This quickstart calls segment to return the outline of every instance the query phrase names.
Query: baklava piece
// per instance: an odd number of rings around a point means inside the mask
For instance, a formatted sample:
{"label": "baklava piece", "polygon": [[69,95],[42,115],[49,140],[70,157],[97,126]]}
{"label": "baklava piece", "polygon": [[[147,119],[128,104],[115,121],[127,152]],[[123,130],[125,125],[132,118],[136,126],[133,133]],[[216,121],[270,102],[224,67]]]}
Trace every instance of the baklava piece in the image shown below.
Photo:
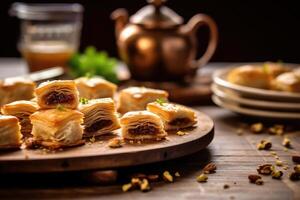
{"label": "baklava piece", "polygon": [[148,103],[154,102],[157,99],[162,99],[166,100],[168,98],[168,94],[167,92],[163,90],[153,89],[142,87],[130,87],[125,89],[124,89],[120,92],[119,96],[119,100],[118,111],[123,114],[130,111],[134,111],[145,110]]}
{"label": "baklava piece", "polygon": [[128,112],[120,119],[122,134],[123,138],[127,140],[159,140],[164,138],[168,135],[167,134],[164,130],[163,123],[159,116],[151,112],[147,111],[130,111],[132,112]]}
{"label": "baklava piece", "polygon": [[100,77],[96,77],[98,76],[90,78],[84,77],[82,77],[75,80],[77,88],[79,92],[79,96],[82,98],[92,99],[103,98],[109,98],[107,97],[113,98],[115,91],[116,93],[117,86],[114,84]]}
{"label": "baklava piece", "polygon": [[194,111],[186,107],[179,105],[171,103],[164,103],[152,102],[154,103],[149,103],[147,106],[147,110],[156,114],[161,118],[164,124],[165,131],[166,130],[176,130],[190,127],[196,124],[197,122],[196,115]]}
{"label": "baklava piece", "polygon": [[79,111],[83,113],[84,115],[84,136],[87,137],[91,136],[95,136],[111,132],[116,129],[121,128],[120,127],[114,103],[112,99],[110,98],[104,98],[100,99],[95,99],[89,100],[85,102],[81,102],[79,106]]}
{"label": "baklava piece", "polygon": [[19,148],[21,144],[22,135],[20,131],[21,128],[19,124],[18,118],[17,118],[13,116],[4,115],[0,115],[0,149],[10,149]]}
{"label": "baklava piece", "polygon": [[6,115],[10,115],[14,116],[18,118],[21,126],[21,132],[24,138],[31,136],[32,126],[32,125],[30,121],[29,116],[38,110],[38,106],[37,103],[29,101],[25,101],[21,100],[22,101],[16,101],[5,105],[1,108],[1,112]]}
{"label": "baklava piece", "polygon": [[33,126],[32,131],[33,138],[35,142],[43,146],[51,149],[55,149],[63,147],[74,146],[78,145],[83,144],[82,136],[83,134],[83,128],[81,125],[83,122],[83,114],[76,110],[72,110],[64,108],[58,108],[60,109],[55,109],[41,110],[34,113],[29,117]]}
{"label": "baklava piece", "polygon": [[8,103],[19,100],[29,100],[33,98],[34,96],[35,83],[32,81],[27,79],[19,78],[8,78],[2,81],[0,79],[0,106],[1,106]]}
{"label": "baklava piece", "polygon": [[282,91],[298,93],[300,93],[300,77],[294,72],[287,72],[280,75],[273,81],[273,85],[274,89]]}
{"label": "baklava piece", "polygon": [[37,98],[37,102],[41,109],[46,109],[55,108],[59,105],[60,105],[66,108],[72,109],[76,109],[78,105],[79,101],[78,92],[75,82],[71,80],[54,80],[56,81],[51,81],[45,82],[41,84],[35,89],[35,93]]}
{"label": "baklava piece", "polygon": [[244,86],[263,89],[269,89],[270,85],[270,81],[269,76],[262,67],[253,65],[245,65],[231,70],[227,77],[227,80],[231,83]]}

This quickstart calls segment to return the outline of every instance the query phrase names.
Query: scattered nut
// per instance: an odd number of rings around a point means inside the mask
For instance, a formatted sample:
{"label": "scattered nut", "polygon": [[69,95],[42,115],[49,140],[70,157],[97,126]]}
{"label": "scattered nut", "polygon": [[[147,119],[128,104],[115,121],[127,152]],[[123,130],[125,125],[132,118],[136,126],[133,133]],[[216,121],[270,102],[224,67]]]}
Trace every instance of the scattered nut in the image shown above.
{"label": "scattered nut", "polygon": [[257,149],[260,150],[267,150],[271,149],[272,145],[272,143],[266,140],[261,140],[260,143],[257,144]]}
{"label": "scattered nut", "polygon": [[296,163],[299,163],[300,165],[300,155],[295,155],[293,156],[292,157],[292,161]]}
{"label": "scattered nut", "polygon": [[225,189],[227,189],[231,187],[227,184],[226,184],[222,187]]}
{"label": "scattered nut", "polygon": [[249,181],[250,183],[254,183],[259,179],[261,179],[261,176],[254,174],[252,174],[248,176]]}
{"label": "scattered nut", "polygon": [[273,166],[270,164],[266,164],[258,166],[257,171],[259,174],[268,175],[270,175],[273,170]]}
{"label": "scattered nut", "polygon": [[300,173],[300,165],[296,165],[294,168],[294,170],[296,173]]}
{"label": "scattered nut", "polygon": [[283,166],[283,162],[279,160],[276,160],[275,163],[277,166]]}
{"label": "scattered nut", "polygon": [[187,133],[182,131],[178,131],[176,134],[180,136],[183,136],[187,134]]}
{"label": "scattered nut", "polygon": [[261,133],[262,132],[264,127],[262,123],[255,123],[250,126],[250,130],[254,133]]}
{"label": "scattered nut", "polygon": [[165,171],[163,174],[163,179],[167,182],[173,182],[173,176],[168,172],[170,171]]}
{"label": "scattered nut", "polygon": [[271,155],[276,156],[278,154],[274,151],[270,152]]}
{"label": "scattered nut", "polygon": [[280,179],[282,177],[283,173],[284,172],[277,170],[279,171],[275,171],[275,169],[271,174],[272,178],[275,179]]}
{"label": "scattered nut", "polygon": [[132,184],[130,183],[126,184],[125,183],[122,187],[122,191],[125,192],[129,191],[132,187]]}
{"label": "scattered nut", "polygon": [[132,186],[136,188],[136,187],[140,186],[141,182],[142,181],[138,178],[132,178],[131,181]]}
{"label": "scattered nut", "polygon": [[92,143],[96,142],[95,141],[95,136],[94,136],[90,138],[89,137],[89,141]]}
{"label": "scattered nut", "polygon": [[119,148],[123,146],[123,140],[119,138],[114,138],[110,140],[109,141],[108,146],[111,148]]}
{"label": "scattered nut", "polygon": [[263,185],[263,183],[264,183],[262,179],[257,179],[255,183],[257,185]]}
{"label": "scattered nut", "polygon": [[197,181],[200,182],[206,182],[208,180],[208,176],[204,174],[200,174],[197,178]]}
{"label": "scattered nut", "polygon": [[174,175],[176,176],[174,177],[180,177],[180,173],[178,172],[177,171]]}
{"label": "scattered nut", "polygon": [[288,148],[291,148],[291,143],[290,139],[286,138],[284,138],[282,142],[282,145]]}
{"label": "scattered nut", "polygon": [[242,128],[239,128],[239,130],[238,128],[236,132],[238,133],[236,134],[240,136],[243,135],[244,130]]}
{"label": "scattered nut", "polygon": [[290,180],[295,181],[296,181],[300,180],[300,173],[294,172],[292,172],[292,174],[291,172],[289,176]]}
{"label": "scattered nut", "polygon": [[208,164],[203,168],[203,172],[206,174],[208,174],[215,173],[215,172],[217,168],[217,167],[214,163],[210,163]]}
{"label": "scattered nut", "polygon": [[150,182],[154,182],[159,180],[159,175],[158,175],[152,174],[154,175],[148,175],[147,178]]}
{"label": "scattered nut", "polygon": [[277,125],[279,124],[275,125],[269,128],[268,130],[269,134],[276,135],[283,135],[284,133],[284,126],[282,125]]}
{"label": "scattered nut", "polygon": [[140,184],[140,190],[144,192],[149,191],[151,188],[149,183],[147,179],[143,179],[141,183]]}

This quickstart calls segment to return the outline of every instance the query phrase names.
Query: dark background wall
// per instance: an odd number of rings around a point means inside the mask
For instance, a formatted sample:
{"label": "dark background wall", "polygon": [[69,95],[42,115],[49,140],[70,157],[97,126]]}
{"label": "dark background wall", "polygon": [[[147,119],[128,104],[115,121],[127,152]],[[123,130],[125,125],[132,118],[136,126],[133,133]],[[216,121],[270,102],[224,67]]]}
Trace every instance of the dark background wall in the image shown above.
{"label": "dark background wall", "polygon": [[[300,63],[300,11],[296,1],[288,0],[282,1],[260,0],[245,1],[221,0],[169,0],[166,4],[185,18],[187,22],[195,13],[205,13],[213,17],[218,24],[220,35],[219,45],[217,51],[212,60],[215,61],[263,61],[270,60],[274,61],[281,60],[287,62],[291,62]],[[98,49],[108,51],[110,55],[117,56],[114,35],[114,24],[110,19],[110,13],[117,8],[122,7],[127,8],[130,14],[134,13],[140,8],[146,4],[146,0],[105,0],[59,1],[54,2],[79,2],[85,7],[84,20],[84,25],[82,35],[81,50],[88,45],[95,45]],[[8,11],[12,1],[1,1],[0,6],[0,22],[1,26],[0,35],[0,57],[5,57],[20,56],[16,48],[16,43],[18,39],[19,23],[17,19],[9,16]],[[199,52],[203,51],[205,44],[204,40],[207,40],[207,31],[204,27],[199,33],[201,40],[199,44]],[[27,2],[48,2],[46,1],[24,1]]]}

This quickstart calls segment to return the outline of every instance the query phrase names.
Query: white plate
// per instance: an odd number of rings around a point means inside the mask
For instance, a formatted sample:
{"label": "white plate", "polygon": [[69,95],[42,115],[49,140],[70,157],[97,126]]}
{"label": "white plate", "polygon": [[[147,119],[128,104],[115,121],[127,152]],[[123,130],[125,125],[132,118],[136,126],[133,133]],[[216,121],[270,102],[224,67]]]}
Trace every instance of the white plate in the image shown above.
{"label": "white plate", "polygon": [[256,108],[272,110],[277,110],[294,111],[292,112],[299,111],[300,113],[300,103],[282,102],[278,102],[263,100],[259,100],[246,98],[236,95],[227,92],[220,87],[215,84],[213,84],[211,88],[214,94],[224,101],[229,101],[237,103],[243,105],[250,106]]}
{"label": "white plate", "polygon": [[[213,79],[214,83],[220,86],[231,90],[242,96],[253,98],[262,99],[271,99],[274,101],[283,101],[300,102],[300,94],[298,93],[294,93],[277,91],[261,89],[248,87],[247,86],[243,86],[231,83],[227,81],[227,75],[234,67],[229,67],[227,68],[221,69],[216,71],[213,75]],[[287,66],[294,67],[298,66],[300,65],[292,64],[286,64]]]}
{"label": "white plate", "polygon": [[271,111],[260,110],[247,108],[240,107],[239,105],[233,104],[226,102],[222,101],[220,98],[215,95],[213,95],[212,98],[213,102],[219,106],[237,113],[250,116],[256,117],[260,117],[276,119],[300,119],[300,113],[281,112]]}

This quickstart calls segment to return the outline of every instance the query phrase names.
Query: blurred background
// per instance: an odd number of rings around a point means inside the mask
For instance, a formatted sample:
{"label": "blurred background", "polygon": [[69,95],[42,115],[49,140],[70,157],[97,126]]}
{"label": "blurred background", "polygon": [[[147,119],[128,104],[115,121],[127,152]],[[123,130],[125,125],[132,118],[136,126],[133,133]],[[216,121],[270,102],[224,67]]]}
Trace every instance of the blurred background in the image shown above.
{"label": "blurred background", "polygon": [[[237,1],[229,0],[225,1],[211,0],[170,0],[165,4],[187,20],[197,13],[204,13],[209,15],[214,18],[218,25],[220,36],[219,44],[216,52],[211,61],[214,62],[220,62],[224,61],[233,62],[262,61],[270,60],[273,61],[281,60],[287,62],[300,63],[300,53],[299,49],[300,43],[300,15],[298,1],[275,1],[267,0]],[[28,3],[44,3],[48,2],[67,3],[77,2],[83,5],[85,9],[80,49],[84,49],[87,45],[94,45],[97,49],[106,51],[113,56],[117,56],[117,49],[115,44],[114,27],[114,23],[110,18],[111,12],[117,8],[123,7],[128,9],[130,15],[134,14],[135,12],[146,4],[146,0],[101,0],[85,1],[22,1]],[[0,12],[0,22],[2,26],[0,41],[1,46],[0,51],[0,57],[19,57],[20,53],[17,51],[16,44],[18,40],[19,28],[19,19],[8,16],[8,10],[13,1],[1,1]],[[201,28],[198,34],[202,37],[201,41],[207,41],[206,39],[208,32],[205,28]],[[206,45],[200,44],[203,49],[198,50],[201,55]]]}

